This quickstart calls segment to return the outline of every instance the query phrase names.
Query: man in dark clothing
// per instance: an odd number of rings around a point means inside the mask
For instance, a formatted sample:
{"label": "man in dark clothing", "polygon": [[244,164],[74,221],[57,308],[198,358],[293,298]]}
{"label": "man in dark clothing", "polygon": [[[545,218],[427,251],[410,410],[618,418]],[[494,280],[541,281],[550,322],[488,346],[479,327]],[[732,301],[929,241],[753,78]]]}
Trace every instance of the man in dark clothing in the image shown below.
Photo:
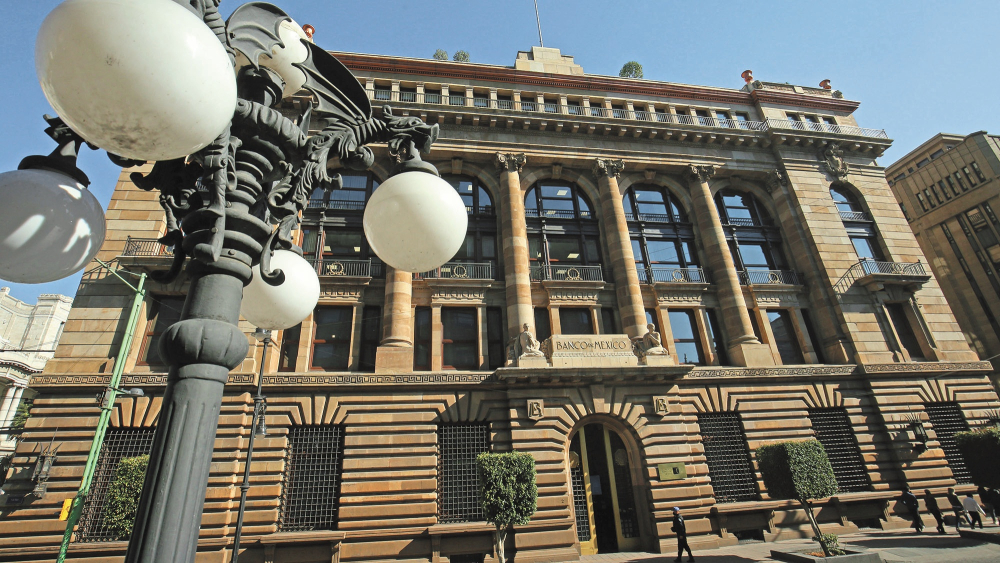
{"label": "man in dark clothing", "polygon": [[929,489],[925,489],[924,494],[925,492],[924,500],[926,508],[934,517],[937,523],[937,530],[941,533],[946,533],[944,525],[944,520],[935,498]]}
{"label": "man in dark clothing", "polygon": [[980,504],[986,515],[990,517],[994,525],[997,521],[996,516],[996,510],[995,499],[992,493],[992,489],[988,489],[983,486],[978,486],[977,493],[980,498]]}
{"label": "man in dark clothing", "polygon": [[687,561],[691,562],[695,560],[687,542],[686,529],[686,525],[682,516],[681,516],[679,507],[673,507],[673,524],[671,530],[677,534],[678,555],[674,563],[681,563],[683,553],[686,549],[689,557]]}
{"label": "man in dark clothing", "polygon": [[966,516],[964,507],[954,488],[948,488],[948,492],[947,497],[953,511],[954,511],[956,519],[956,530],[959,530],[963,520],[970,526],[972,525]]}
{"label": "man in dark clothing", "polygon": [[913,524],[913,528],[919,533],[921,533],[923,529],[923,524],[919,512],[919,502],[915,495],[910,491],[909,487],[904,486],[900,501],[911,513]]}

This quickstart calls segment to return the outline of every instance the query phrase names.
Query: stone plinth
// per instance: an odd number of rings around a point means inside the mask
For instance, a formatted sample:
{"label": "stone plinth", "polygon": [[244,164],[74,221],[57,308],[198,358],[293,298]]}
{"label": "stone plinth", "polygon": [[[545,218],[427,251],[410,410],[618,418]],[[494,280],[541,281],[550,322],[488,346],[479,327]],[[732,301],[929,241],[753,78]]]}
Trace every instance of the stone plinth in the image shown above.
{"label": "stone plinth", "polygon": [[396,374],[411,373],[413,370],[413,357],[414,351],[413,347],[403,346],[378,346],[376,354],[376,359],[375,374]]}
{"label": "stone plinth", "polygon": [[548,360],[543,356],[521,356],[517,361],[517,367],[524,368],[530,368],[549,367]]}
{"label": "stone plinth", "polygon": [[543,349],[549,351],[552,367],[611,367],[638,366],[638,359],[633,352],[632,343],[628,336],[621,334],[619,335],[553,335],[547,341]]}
{"label": "stone plinth", "polygon": [[672,366],[676,364],[672,356],[664,354],[659,355],[646,355],[642,364],[646,366]]}

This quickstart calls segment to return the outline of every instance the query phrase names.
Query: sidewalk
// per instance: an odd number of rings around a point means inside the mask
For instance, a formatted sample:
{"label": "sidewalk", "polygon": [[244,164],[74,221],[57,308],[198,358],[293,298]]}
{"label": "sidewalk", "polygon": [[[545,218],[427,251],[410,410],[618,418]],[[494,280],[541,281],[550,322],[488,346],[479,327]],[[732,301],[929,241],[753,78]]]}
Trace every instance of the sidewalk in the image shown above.
{"label": "sidewalk", "polygon": [[[912,530],[870,531],[841,536],[841,544],[861,550],[877,552],[886,563],[1000,563],[1000,545],[961,538],[952,527],[947,528],[948,534],[940,534],[933,528],[929,527],[921,534],[914,534]],[[700,563],[749,563],[761,561],[775,561],[770,558],[770,550],[794,551],[804,548],[818,548],[817,542],[801,539],[774,542],[745,544],[710,550],[695,551],[695,560]],[[580,559],[586,563],[668,563],[673,561],[676,554],[618,553],[585,556]],[[986,525],[984,532],[1000,532],[998,525]]]}

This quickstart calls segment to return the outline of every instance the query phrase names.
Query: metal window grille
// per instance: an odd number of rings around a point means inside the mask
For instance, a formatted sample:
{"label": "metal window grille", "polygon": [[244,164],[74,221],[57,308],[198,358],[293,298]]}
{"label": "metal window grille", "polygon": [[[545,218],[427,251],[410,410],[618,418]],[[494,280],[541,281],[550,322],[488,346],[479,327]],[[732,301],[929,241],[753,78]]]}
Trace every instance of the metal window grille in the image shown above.
{"label": "metal window grille", "polygon": [[150,454],[155,428],[109,428],[106,432],[89,493],[86,497],[79,521],[77,532],[77,542],[88,542],[116,541],[124,539],[105,525],[105,511],[108,491],[121,459]]}
{"label": "metal window grille", "polygon": [[971,484],[971,476],[964,459],[957,446],[954,436],[959,432],[968,431],[969,427],[958,404],[954,402],[925,403],[925,408],[938,440],[944,453],[948,465],[951,470],[956,481],[960,484]]}
{"label": "metal window grille", "polygon": [[840,490],[844,492],[870,491],[870,481],[860,449],[845,409],[841,408],[817,408],[809,410],[809,416],[814,433],[825,450],[830,461]]}
{"label": "metal window grille", "polygon": [[292,427],[289,432],[282,486],[280,524],[281,531],[335,530],[338,519],[344,432],[343,426],[329,425],[304,425]]}
{"label": "metal window grille", "polygon": [[582,463],[579,463],[576,468],[571,468],[571,475],[573,495],[574,509],[576,521],[578,540],[583,541],[589,541],[591,537],[588,508]]}
{"label": "metal window grille", "polygon": [[615,475],[615,480],[619,511],[619,519],[623,538],[639,538],[638,521],[627,452],[623,443],[616,433],[610,432],[612,459]]}
{"label": "metal window grille", "polygon": [[457,522],[484,521],[484,516],[480,501],[476,459],[479,453],[489,451],[489,424],[465,424],[445,425],[439,426],[438,439],[438,521],[443,522]]}
{"label": "metal window grille", "polygon": [[734,412],[704,413],[697,416],[715,498],[717,503],[726,503],[756,500],[758,496],[756,488],[756,478],[751,464],[749,452],[739,413]]}

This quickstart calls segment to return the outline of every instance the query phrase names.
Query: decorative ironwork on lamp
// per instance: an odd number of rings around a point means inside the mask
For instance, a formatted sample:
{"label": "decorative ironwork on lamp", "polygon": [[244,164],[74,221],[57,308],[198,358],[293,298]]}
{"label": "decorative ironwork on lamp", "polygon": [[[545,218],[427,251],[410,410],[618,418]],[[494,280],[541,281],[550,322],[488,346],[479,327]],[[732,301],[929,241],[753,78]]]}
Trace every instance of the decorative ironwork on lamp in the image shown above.
{"label": "decorative ironwork on lamp", "polygon": [[911,415],[906,418],[910,422],[907,426],[908,431],[912,437],[911,441],[911,445],[914,450],[918,452],[926,451],[929,438],[922,420],[917,415]]}

